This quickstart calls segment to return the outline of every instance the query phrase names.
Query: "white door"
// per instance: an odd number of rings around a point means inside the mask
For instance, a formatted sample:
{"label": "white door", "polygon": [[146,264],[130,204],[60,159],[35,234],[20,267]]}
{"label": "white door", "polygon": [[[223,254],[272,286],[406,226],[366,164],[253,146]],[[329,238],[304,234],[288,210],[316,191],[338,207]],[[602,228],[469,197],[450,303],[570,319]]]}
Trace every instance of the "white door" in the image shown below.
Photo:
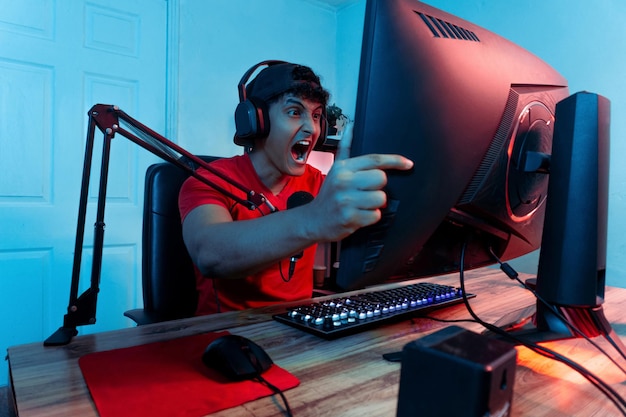
{"label": "white door", "polygon": [[[60,326],[68,304],[87,124],[87,111],[96,103],[116,104],[132,117],[161,133],[165,126],[167,1],[162,0],[0,0],[0,351],[11,345],[44,340]],[[140,243],[144,173],[147,166],[159,159],[124,138],[116,136],[112,144],[105,221],[105,246],[96,325],[79,327],[81,334],[133,325],[122,312],[141,303],[140,280]],[[89,286],[96,198],[99,174],[102,135],[97,131],[89,199],[80,293]],[[0,363],[0,385],[5,385],[6,362]]]}

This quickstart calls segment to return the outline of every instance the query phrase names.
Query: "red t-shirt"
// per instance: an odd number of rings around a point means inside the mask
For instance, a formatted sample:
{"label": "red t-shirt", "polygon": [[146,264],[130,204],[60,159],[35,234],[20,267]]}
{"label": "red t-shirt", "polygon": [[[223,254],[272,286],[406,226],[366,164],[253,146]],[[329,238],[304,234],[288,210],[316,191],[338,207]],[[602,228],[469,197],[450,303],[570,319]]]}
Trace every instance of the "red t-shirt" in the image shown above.
{"label": "red t-shirt", "polygon": [[[316,245],[304,250],[302,258],[298,260],[292,279],[287,281],[290,259],[285,259],[265,270],[242,279],[213,279],[203,276],[196,267],[196,283],[199,295],[196,315],[202,315],[227,311],[261,307],[281,302],[299,300],[311,297],[313,288],[312,274]],[[277,196],[264,186],[256,173],[247,154],[228,158],[220,159],[211,163],[211,167],[258,193],[262,193],[277,210],[286,210],[287,200],[295,191],[306,191],[314,196],[318,193],[324,178],[323,174],[314,167],[308,166],[304,175],[290,178],[283,190]],[[182,220],[196,207],[206,204],[216,204],[227,208],[235,221],[256,218],[266,215],[271,215],[266,207],[261,207],[263,214],[256,210],[251,210],[191,176],[182,186],[179,197],[179,207]],[[237,196],[244,197],[244,193],[213,174],[200,168],[197,172]],[[258,244],[265,244],[261,239]],[[219,308],[216,302],[219,297]]]}

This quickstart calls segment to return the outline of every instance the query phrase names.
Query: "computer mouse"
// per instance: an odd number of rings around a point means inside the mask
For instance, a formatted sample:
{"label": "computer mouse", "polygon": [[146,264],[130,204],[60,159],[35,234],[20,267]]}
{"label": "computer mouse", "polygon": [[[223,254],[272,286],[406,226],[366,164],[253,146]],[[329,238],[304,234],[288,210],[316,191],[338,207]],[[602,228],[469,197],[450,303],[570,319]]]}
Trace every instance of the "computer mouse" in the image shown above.
{"label": "computer mouse", "polygon": [[206,348],[202,357],[202,361],[206,366],[219,372],[230,380],[237,381],[252,379],[259,376],[270,368],[273,362],[269,355],[257,344],[251,340],[239,335],[226,335],[218,338],[211,342]]}

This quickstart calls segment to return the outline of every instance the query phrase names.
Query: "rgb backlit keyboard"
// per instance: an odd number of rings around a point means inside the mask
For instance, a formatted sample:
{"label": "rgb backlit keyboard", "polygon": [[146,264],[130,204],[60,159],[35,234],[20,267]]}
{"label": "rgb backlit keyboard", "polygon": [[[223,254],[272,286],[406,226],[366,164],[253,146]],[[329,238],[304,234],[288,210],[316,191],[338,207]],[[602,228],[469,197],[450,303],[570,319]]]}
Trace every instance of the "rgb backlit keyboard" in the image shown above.
{"label": "rgb backlit keyboard", "polygon": [[[275,320],[327,339],[331,339],[362,331],[376,325],[437,309],[463,302],[462,289],[450,286],[424,282],[420,282],[402,287],[382,290],[367,291],[352,295],[339,297],[311,303],[290,308],[287,312],[272,316]],[[468,294],[468,299],[476,295]]]}

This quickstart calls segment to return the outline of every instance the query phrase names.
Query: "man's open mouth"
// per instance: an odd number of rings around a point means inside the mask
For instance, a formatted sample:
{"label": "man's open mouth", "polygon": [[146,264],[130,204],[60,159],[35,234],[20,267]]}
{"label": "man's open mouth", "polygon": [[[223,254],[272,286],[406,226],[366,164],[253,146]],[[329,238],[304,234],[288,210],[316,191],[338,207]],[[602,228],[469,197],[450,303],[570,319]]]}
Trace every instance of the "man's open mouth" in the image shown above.
{"label": "man's open mouth", "polygon": [[294,145],[291,150],[292,155],[295,160],[301,162],[306,161],[308,153],[310,149],[311,145],[311,140],[301,140]]}

